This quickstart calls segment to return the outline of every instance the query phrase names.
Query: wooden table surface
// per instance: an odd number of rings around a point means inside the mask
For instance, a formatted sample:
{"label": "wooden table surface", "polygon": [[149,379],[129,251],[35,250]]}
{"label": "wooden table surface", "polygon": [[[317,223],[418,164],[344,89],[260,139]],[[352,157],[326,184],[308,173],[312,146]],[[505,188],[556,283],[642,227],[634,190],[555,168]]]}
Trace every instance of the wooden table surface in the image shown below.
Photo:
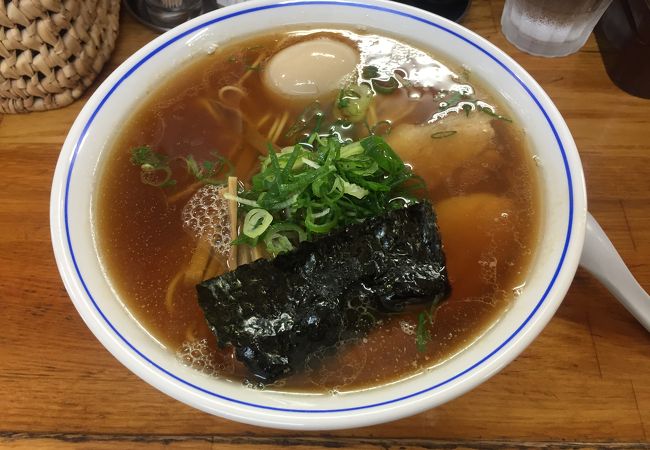
{"label": "wooden table surface", "polygon": [[[70,126],[84,103],[83,99],[66,108],[52,112],[0,116],[0,370],[0,448],[101,448],[237,449],[255,447],[271,450],[288,447],[299,449],[342,448],[511,448],[536,447],[569,448],[594,447],[629,448],[650,447],[650,335],[588,274],[580,269],[566,298],[550,324],[526,351],[502,372],[469,393],[441,407],[416,416],[380,426],[324,433],[300,433],[265,429],[227,421],[195,410],[160,393],[127,370],[100,345],[78,316],[59,278],[51,247],[48,215],[50,187],[57,156]],[[608,80],[593,36],[579,53],[565,58],[545,59],[526,55],[509,44],[498,30],[503,1],[476,0],[463,23],[509,53],[541,83],[566,119],[581,153],[589,194],[589,207],[642,285],[650,289],[650,102],[624,93]],[[123,13],[117,46],[100,79],[156,35]]]}

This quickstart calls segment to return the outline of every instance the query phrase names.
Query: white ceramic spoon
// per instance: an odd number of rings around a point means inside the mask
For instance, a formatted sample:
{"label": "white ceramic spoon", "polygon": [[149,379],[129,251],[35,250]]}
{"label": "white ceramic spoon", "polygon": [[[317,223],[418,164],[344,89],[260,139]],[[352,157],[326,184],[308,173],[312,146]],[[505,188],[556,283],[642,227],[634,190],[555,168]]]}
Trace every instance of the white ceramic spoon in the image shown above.
{"label": "white ceramic spoon", "polygon": [[588,271],[604,285],[647,330],[650,331],[650,297],[635,279],[615,248],[593,216],[588,213],[587,218],[585,241],[580,261],[580,265]]}

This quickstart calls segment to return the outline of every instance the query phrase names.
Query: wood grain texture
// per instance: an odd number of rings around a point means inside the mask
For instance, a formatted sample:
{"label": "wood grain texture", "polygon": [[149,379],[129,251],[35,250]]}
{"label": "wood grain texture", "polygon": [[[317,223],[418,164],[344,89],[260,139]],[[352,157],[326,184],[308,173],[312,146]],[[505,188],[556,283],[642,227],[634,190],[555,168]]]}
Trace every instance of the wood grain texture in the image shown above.
{"label": "wood grain texture", "polygon": [[[58,153],[69,128],[89,94],[80,101],[58,111],[1,117],[0,124],[0,306],[0,448],[123,448],[272,449],[288,447],[302,449],[331,448],[635,448],[650,447],[650,336],[591,275],[579,270],[566,299],[546,329],[524,353],[498,375],[462,397],[439,408],[386,425],[325,433],[291,433],[239,424],[204,414],[165,396],[126,370],[100,345],[77,314],[59,278],[51,248],[49,232],[49,190]],[[475,0],[464,24],[506,51],[534,76],[558,106],[574,136],[583,160],[589,195],[589,207],[642,285],[650,290],[650,101],[631,97],[614,86],[607,77],[593,37],[577,55],[551,60],[530,56],[516,50],[498,31],[502,1]],[[124,14],[116,50],[99,80],[155,35]]]}
{"label": "wood grain texture", "polygon": [[171,449],[224,450],[235,450],[245,448],[257,448],[264,450],[292,449],[297,450],[340,449],[367,450],[424,450],[433,449],[456,450],[527,450],[531,449],[554,450],[585,450],[596,449],[627,450],[645,448],[645,442],[627,442],[623,443],[547,442],[475,441],[452,441],[405,439],[396,440],[392,439],[339,438],[333,437],[324,438],[300,437],[241,437],[179,436],[82,435],[68,434],[44,434],[38,435],[22,433],[0,433],[0,447],[7,449],[31,449],[37,447],[59,450],[78,450],[87,449],[97,450],[119,448],[126,448],[136,450]]}

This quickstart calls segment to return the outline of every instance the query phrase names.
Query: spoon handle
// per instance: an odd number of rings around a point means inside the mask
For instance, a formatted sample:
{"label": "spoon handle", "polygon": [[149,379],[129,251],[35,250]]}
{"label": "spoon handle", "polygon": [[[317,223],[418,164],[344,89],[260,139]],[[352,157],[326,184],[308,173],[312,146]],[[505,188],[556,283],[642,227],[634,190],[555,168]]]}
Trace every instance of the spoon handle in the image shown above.
{"label": "spoon handle", "polygon": [[580,262],[581,266],[588,271],[606,287],[647,330],[650,331],[650,297],[635,279],[616,250],[613,245],[592,215],[588,213],[585,240]]}

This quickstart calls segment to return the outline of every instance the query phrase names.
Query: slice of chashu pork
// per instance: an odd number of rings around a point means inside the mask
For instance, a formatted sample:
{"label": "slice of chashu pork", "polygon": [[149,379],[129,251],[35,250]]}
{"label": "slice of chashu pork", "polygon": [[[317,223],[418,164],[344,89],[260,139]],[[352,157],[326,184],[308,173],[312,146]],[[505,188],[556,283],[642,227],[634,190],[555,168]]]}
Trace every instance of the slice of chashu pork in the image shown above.
{"label": "slice of chashu pork", "polygon": [[430,124],[421,125],[407,124],[401,124],[395,127],[387,138],[389,144],[405,162],[412,164],[418,174],[423,177],[429,188],[433,189],[441,183],[453,176],[455,171],[474,159],[480,164],[485,160],[491,162],[500,158],[495,142],[495,131],[492,125],[493,119],[490,115],[475,111],[467,115],[462,111],[458,113],[452,111],[445,117]]}

